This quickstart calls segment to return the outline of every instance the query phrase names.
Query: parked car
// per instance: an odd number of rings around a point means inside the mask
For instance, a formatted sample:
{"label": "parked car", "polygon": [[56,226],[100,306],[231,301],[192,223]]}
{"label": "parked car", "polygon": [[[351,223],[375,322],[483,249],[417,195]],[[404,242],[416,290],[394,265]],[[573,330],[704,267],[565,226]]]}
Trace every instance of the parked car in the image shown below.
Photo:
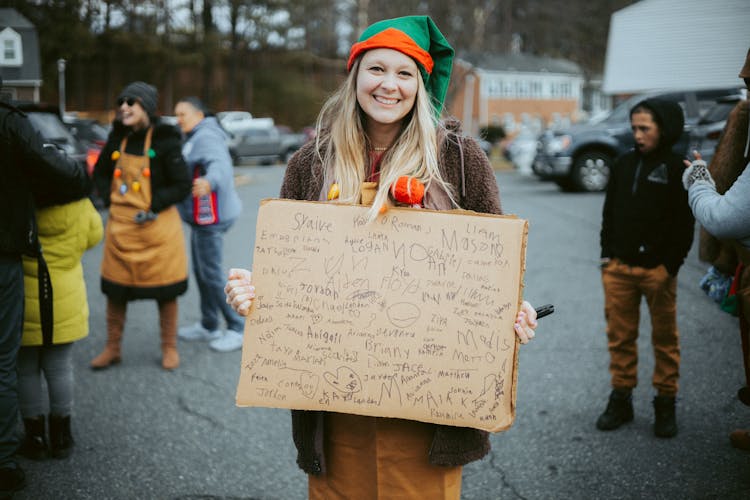
{"label": "parked car", "polygon": [[675,91],[637,95],[626,100],[616,107],[605,118],[598,122],[576,125],[562,131],[547,131],[540,136],[533,168],[534,172],[541,178],[555,180],[564,190],[591,191],[600,191],[605,190],[609,180],[611,168],[616,158],[633,147],[634,143],[630,127],[629,116],[630,109],[641,100],[648,97],[656,97],[677,102],[681,105],[685,113],[685,128],[682,136],[674,148],[675,153],[684,154],[687,148],[690,130],[696,125],[702,112],[724,97],[739,93],[737,88],[730,88],[692,91]]}
{"label": "parked car", "polygon": [[63,123],[58,107],[53,105],[23,101],[15,101],[12,104],[25,113],[28,117],[32,125],[40,134],[45,141],[54,144],[69,156],[85,165],[87,151],[85,145],[74,136]]}
{"label": "parked car", "polygon": [[692,159],[692,151],[698,151],[706,162],[710,163],[715,151],[717,145],[726,124],[729,114],[739,101],[744,99],[744,95],[739,94],[719,99],[700,119],[695,127],[691,130],[689,144],[686,154]]}
{"label": "parked car", "polygon": [[254,125],[233,131],[228,142],[230,153],[235,164],[245,160],[252,160],[264,164],[271,164],[275,162],[288,162],[289,158],[308,140],[304,134],[288,132],[285,127],[275,126],[272,120],[265,122],[260,119],[254,119]]}
{"label": "parked car", "polygon": [[[78,140],[66,126],[63,121],[58,107],[52,105],[22,101],[16,101],[11,103],[21,110],[28,116],[29,120],[45,142],[53,144],[63,151],[70,157],[78,161],[82,167],[87,169],[88,174],[92,176],[95,159],[90,164],[89,151],[84,143]],[[98,193],[94,192],[89,195],[95,206],[100,210],[104,205]],[[96,152],[97,159],[100,148]]]}
{"label": "parked car", "polygon": [[231,133],[241,129],[252,127],[254,119],[251,113],[244,111],[223,111],[215,114],[217,119],[225,130]]}
{"label": "parked car", "polygon": [[70,132],[83,144],[86,149],[86,161],[89,173],[92,173],[100,152],[106,142],[109,131],[108,127],[94,119],[65,116],[63,122]]}

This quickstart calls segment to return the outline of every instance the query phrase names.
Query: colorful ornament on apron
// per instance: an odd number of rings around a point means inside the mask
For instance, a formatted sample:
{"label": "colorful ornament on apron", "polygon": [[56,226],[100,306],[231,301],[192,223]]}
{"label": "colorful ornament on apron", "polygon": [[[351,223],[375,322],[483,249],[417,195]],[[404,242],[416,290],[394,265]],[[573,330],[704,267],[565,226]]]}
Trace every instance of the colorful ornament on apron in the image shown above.
{"label": "colorful ornament on apron", "polygon": [[[142,168],[139,175],[133,178],[130,175],[124,174],[122,169],[116,165],[113,172],[113,177],[116,179],[121,179],[122,183],[117,190],[119,194],[124,196],[131,188],[134,193],[140,192],[142,187],[141,179],[149,179],[151,175],[150,167],[146,166]],[[121,153],[118,151],[114,151],[110,157],[117,162],[121,157]],[[156,154],[153,148],[149,148],[147,154],[149,158],[154,158]],[[124,144],[120,148],[124,148]]]}

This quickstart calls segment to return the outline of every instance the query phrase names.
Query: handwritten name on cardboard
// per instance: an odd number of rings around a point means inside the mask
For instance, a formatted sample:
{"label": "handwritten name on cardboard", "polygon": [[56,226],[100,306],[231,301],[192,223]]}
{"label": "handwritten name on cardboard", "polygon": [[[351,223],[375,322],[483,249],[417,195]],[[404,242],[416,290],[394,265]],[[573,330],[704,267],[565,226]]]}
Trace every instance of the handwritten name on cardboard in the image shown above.
{"label": "handwritten name on cardboard", "polygon": [[257,294],[246,322],[239,384],[236,399],[237,405],[328,411],[399,418],[482,429],[495,432],[507,429],[514,420],[518,348],[512,324],[520,304],[528,225],[526,220],[461,211],[447,212],[393,208],[370,223],[366,220],[368,207],[285,200],[264,200],[259,209],[253,263],[253,281]]}

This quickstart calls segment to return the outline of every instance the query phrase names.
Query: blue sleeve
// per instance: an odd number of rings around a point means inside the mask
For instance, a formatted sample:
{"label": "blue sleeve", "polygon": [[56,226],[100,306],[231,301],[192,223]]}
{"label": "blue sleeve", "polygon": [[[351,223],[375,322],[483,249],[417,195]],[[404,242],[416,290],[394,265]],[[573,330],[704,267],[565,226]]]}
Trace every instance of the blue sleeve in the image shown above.
{"label": "blue sleeve", "polygon": [[205,168],[205,173],[204,177],[210,182],[212,190],[216,190],[219,186],[229,185],[233,180],[233,165],[229,151],[224,141],[217,138],[211,135],[206,134],[195,137],[192,150],[190,154],[190,164],[200,164]]}

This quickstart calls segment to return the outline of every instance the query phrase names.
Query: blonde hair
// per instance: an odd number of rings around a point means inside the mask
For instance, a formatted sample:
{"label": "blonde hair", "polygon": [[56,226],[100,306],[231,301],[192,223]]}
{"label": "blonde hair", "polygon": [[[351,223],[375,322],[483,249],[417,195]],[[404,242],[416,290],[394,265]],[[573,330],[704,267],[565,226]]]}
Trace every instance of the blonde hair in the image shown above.
{"label": "blonde hair", "polygon": [[[360,202],[362,182],[369,176],[368,140],[364,127],[364,113],[357,102],[356,91],[356,82],[361,60],[361,55],[353,66],[346,80],[323,106],[317,120],[316,148],[323,167],[325,192],[334,181],[340,186],[339,202],[355,204]],[[374,221],[380,208],[387,200],[390,187],[400,176],[406,175],[418,178],[427,188],[434,186],[448,194],[453,204],[457,205],[453,193],[453,187],[444,180],[440,172],[438,157],[438,121],[428,93],[420,76],[414,107],[404,119],[401,132],[381,160],[378,190],[369,213],[369,219]]]}

